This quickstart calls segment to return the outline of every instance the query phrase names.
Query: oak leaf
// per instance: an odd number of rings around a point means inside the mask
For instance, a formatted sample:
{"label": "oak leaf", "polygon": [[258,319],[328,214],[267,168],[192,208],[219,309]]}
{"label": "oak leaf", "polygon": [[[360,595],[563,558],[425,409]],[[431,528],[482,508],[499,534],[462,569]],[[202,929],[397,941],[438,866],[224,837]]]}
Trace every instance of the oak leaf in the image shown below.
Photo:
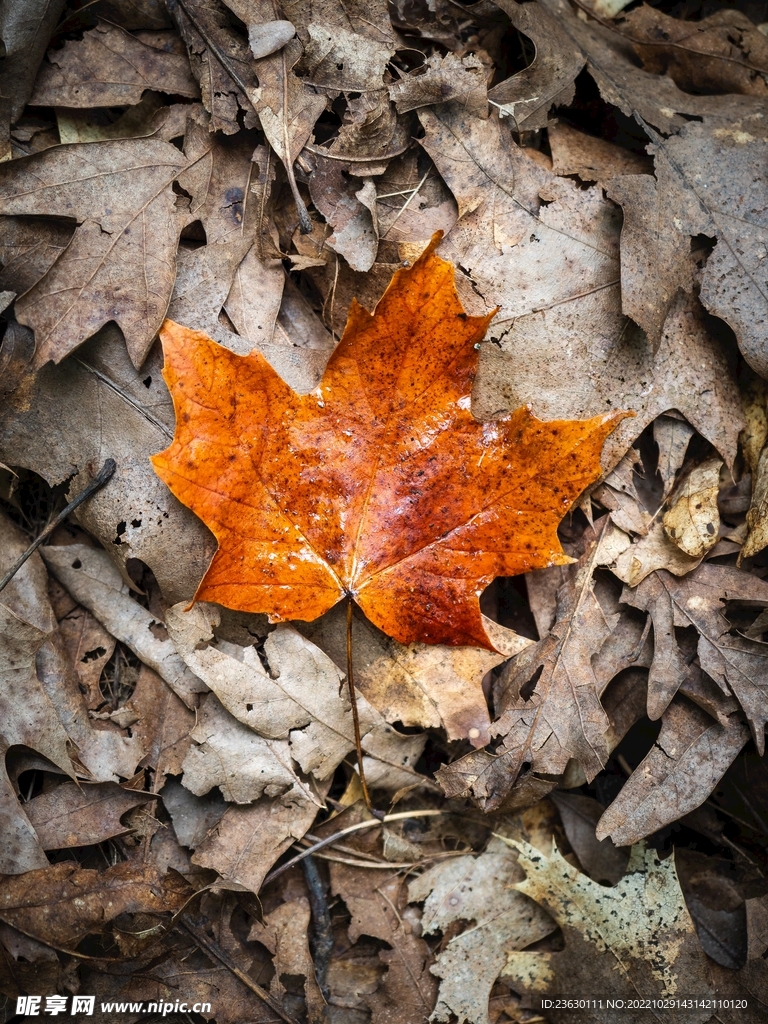
{"label": "oak leaf", "polygon": [[480,617],[479,594],[495,577],[568,561],[555,534],[559,521],[582,490],[599,476],[602,443],[624,414],[614,413],[586,420],[541,422],[524,407],[494,422],[478,423],[469,409],[478,356],[475,348],[492,316],[470,317],[464,311],[453,287],[453,266],[434,255],[438,234],[412,268],[398,271],[373,315],[353,301],[345,331],[316,390],[301,396],[290,390],[258,352],[241,358],[199,334],[167,320],[162,330],[166,375],[178,416],[173,445],[152,459],[156,470],[177,497],[199,515],[215,533],[220,546],[195,596],[236,609],[268,612],[272,621],[318,618],[346,595],[354,599],[372,622],[402,644],[417,641],[493,648]]}
{"label": "oak leaf", "polygon": [[[510,951],[500,977],[534,998],[546,995],[591,1000],[598,984],[604,997],[634,1000],[635,1010],[630,1002],[623,1020],[636,1024],[652,1020],[672,1024],[677,1019],[674,1010],[649,1011],[643,1007],[646,999],[676,996],[709,996],[707,965],[681,891],[672,855],[662,862],[654,851],[634,846],[626,874],[613,888],[596,883],[567,862],[555,847],[550,857],[524,842],[504,840],[519,851],[519,863],[528,877],[515,888],[546,909],[561,926],[566,947],[559,952]],[[582,1001],[579,1009],[559,1010],[554,1020],[581,1024],[605,1020],[605,1011]],[[707,1009],[692,1011],[690,1021],[709,1020]]]}

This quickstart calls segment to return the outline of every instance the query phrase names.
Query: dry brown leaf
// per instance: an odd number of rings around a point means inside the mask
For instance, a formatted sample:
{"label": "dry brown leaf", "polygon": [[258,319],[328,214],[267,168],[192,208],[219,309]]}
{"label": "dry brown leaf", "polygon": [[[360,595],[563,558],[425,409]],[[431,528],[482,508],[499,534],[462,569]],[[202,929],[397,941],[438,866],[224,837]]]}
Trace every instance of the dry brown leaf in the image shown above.
{"label": "dry brown leaf", "polygon": [[303,896],[282,904],[264,918],[264,922],[255,922],[248,935],[248,940],[260,942],[273,954],[275,974],[270,984],[270,994],[281,1004],[286,993],[282,980],[285,976],[304,977],[303,987],[309,1024],[321,1024],[324,1018],[325,1002],[315,977],[315,969],[309,949],[307,934],[311,918],[309,901]]}
{"label": "dry brown leaf", "polygon": [[[415,643],[406,646],[392,640],[361,616],[356,616],[353,622],[353,639],[355,686],[389,723],[401,722],[405,727],[444,728],[449,739],[467,739],[477,748],[490,742],[490,720],[482,683],[487,672],[530,644],[528,640],[484,617],[484,625],[498,653],[470,647],[458,648]],[[341,667],[346,663],[346,627],[343,607],[338,607],[314,622],[301,626],[301,632],[315,643]]]}
{"label": "dry brown leaf", "polygon": [[195,705],[195,695],[206,691],[207,687],[185,664],[167,637],[164,628],[150,612],[130,596],[130,589],[105,552],[88,546],[78,544],[60,547],[52,546],[43,549],[46,561],[52,572],[69,593],[101,622],[110,634],[128,646],[144,664],[156,671],[190,708]]}
{"label": "dry brown leaf", "polygon": [[42,686],[55,705],[57,715],[74,747],[80,767],[94,782],[115,782],[122,778],[131,778],[144,754],[144,750],[138,737],[131,737],[113,726],[91,721],[87,704],[81,691],[80,683],[61,634],[56,630],[41,648],[37,657],[37,671]]}
{"label": "dry brown leaf", "polygon": [[650,174],[652,170],[652,159],[599,138],[581,132],[564,123],[557,123],[549,126],[548,135],[553,160],[552,171],[558,175],[576,174],[584,181],[595,181],[606,182],[618,175]]}
{"label": "dry brown leaf", "polygon": [[539,0],[539,5],[545,7],[558,22],[562,34],[581,51],[590,75],[595,80],[604,101],[617,107],[629,118],[636,114],[668,136],[677,132],[690,120],[718,120],[724,125],[731,125],[743,118],[761,122],[759,97],[724,95],[695,95],[679,89],[669,76],[653,74],[640,68],[622,34],[612,26],[601,26],[565,0]]}
{"label": "dry brown leaf", "polygon": [[720,518],[717,504],[722,460],[712,457],[692,469],[680,486],[676,494],[675,501],[663,517],[663,523],[666,533],[683,552],[694,558],[702,558],[717,542],[720,525]]}
{"label": "dry brown leaf", "polygon": [[[637,449],[632,447],[602,483],[591,492],[591,496],[610,512],[611,521],[621,530],[628,534],[646,535],[651,524],[651,516],[641,503],[635,486],[634,473],[637,467],[643,464]],[[621,552],[615,552],[617,557]]]}
{"label": "dry brown leaf", "polygon": [[602,840],[609,836],[616,845],[626,846],[632,844],[682,817],[702,804],[717,786],[725,772],[749,739],[749,730],[738,715],[733,714],[723,726],[699,708],[681,698],[675,698],[663,714],[661,731],[653,747],[632,774],[616,798],[597,823],[597,837]]}
{"label": "dry brown leaf", "polygon": [[[32,0],[28,2],[8,4],[4,6],[0,20],[0,35],[4,48],[4,60],[0,78],[0,96],[8,98],[2,113],[6,132],[8,123],[15,123],[19,118],[32,93],[36,76],[50,38],[59,21],[65,6],[64,0]],[[10,158],[10,147],[3,155],[3,159]]]}
{"label": "dry brown leaf", "polygon": [[172,4],[171,11],[182,38],[187,45],[192,73],[199,82],[204,106],[211,116],[211,131],[232,135],[240,130],[239,117],[242,111],[245,127],[253,127],[257,122],[253,108],[253,98],[258,89],[247,41],[233,29],[226,7],[218,0],[184,0]]}
{"label": "dry brown leaf", "polygon": [[349,172],[341,162],[320,157],[310,179],[310,192],[313,202],[334,232],[325,239],[325,244],[345,258],[353,270],[364,273],[370,270],[376,258],[379,243],[378,224],[376,217],[376,188],[371,178],[366,178],[362,186],[359,178],[350,178]]}
{"label": "dry brown leaf", "polygon": [[763,182],[768,142],[754,125],[738,122],[714,127],[691,122],[668,140],[649,129],[655,163],[655,178],[646,175],[614,180],[608,192],[625,210],[621,253],[622,269],[622,293],[629,302],[623,308],[647,331],[649,339],[657,346],[666,315],[678,288],[691,288],[690,252],[692,236],[704,235],[718,240],[704,266],[701,283],[701,300],[707,309],[732,326],[745,359],[761,374],[768,374],[768,359],[760,326],[766,316],[766,299],[761,283],[768,236]]}
{"label": "dry brown leaf", "polygon": [[142,664],[135,688],[126,707],[135,714],[136,720],[131,727],[131,735],[136,738],[145,752],[141,763],[154,769],[154,792],[161,788],[166,775],[179,775],[191,741],[190,734],[195,722],[195,715],[155,671]]}
{"label": "dry brown leaf", "polygon": [[495,86],[489,93],[489,98],[502,116],[510,116],[515,131],[540,129],[547,126],[549,110],[555,105],[568,105],[574,97],[574,80],[584,66],[586,58],[564,30],[557,15],[541,3],[518,3],[513,0],[500,0],[498,6],[507,13],[514,27],[533,41],[535,46],[535,59],[530,66]]}
{"label": "dry brown leaf", "polygon": [[95,710],[102,704],[104,699],[99,686],[102,671],[114,653],[116,641],[90,612],[81,606],[77,606],[63,617],[59,619],[59,630],[85,696],[89,708]]}
{"label": "dry brown leaf", "polygon": [[256,734],[231,715],[214,696],[209,695],[199,710],[195,727],[190,734],[193,741],[183,761],[183,785],[196,795],[203,796],[217,785],[226,801],[241,804],[251,803],[263,794],[270,798],[280,797],[291,804],[301,799],[321,805],[308,782],[301,778],[293,764],[291,746],[287,739],[267,739]]}
{"label": "dry brown leaf", "polygon": [[549,797],[558,809],[568,841],[577,856],[582,869],[594,880],[604,885],[615,885],[625,874],[628,861],[628,851],[621,849],[612,842],[611,838],[598,839],[594,830],[604,811],[604,807],[594,798],[575,793],[553,790]]}
{"label": "dry brown leaf", "polygon": [[52,358],[57,363],[110,320],[120,325],[134,365],[141,366],[165,314],[175,278],[174,256],[179,235],[171,184],[185,163],[175,146],[153,139],[121,140],[57,147],[0,168],[0,214],[69,216],[79,223],[72,240],[49,271],[16,304],[17,318],[35,331],[36,345],[35,365],[39,367]]}
{"label": "dry brown leaf", "polygon": [[363,994],[361,1001],[370,1008],[372,1024],[407,1024],[428,1016],[433,1009],[437,985],[429,970],[430,951],[412,917],[404,912],[408,902],[407,891],[404,881],[390,870],[364,870],[334,862],[330,868],[332,892],[343,899],[352,917],[348,931],[350,942],[354,943],[364,934],[384,941],[389,948],[379,953],[379,959],[388,968],[380,985],[372,992]]}
{"label": "dry brown leaf", "polygon": [[14,217],[6,216],[0,222],[0,261],[3,267],[0,277],[0,288],[14,290],[19,296],[28,290],[48,272],[71,240],[73,232],[71,224],[56,220],[42,220],[30,217]]}
{"label": "dry brown leaf", "polygon": [[491,989],[506,963],[509,949],[525,947],[542,939],[554,930],[554,923],[548,915],[516,891],[515,884],[523,878],[514,856],[499,838],[492,840],[484,853],[477,857],[469,856],[448,860],[426,869],[408,888],[410,901],[425,901],[421,926],[427,935],[438,931],[450,934],[458,921],[468,923],[463,933],[453,935],[437,957],[432,972],[442,979],[433,1020],[446,1021],[454,1013],[459,1021],[470,1021],[474,1024],[490,1024],[488,1001]]}
{"label": "dry brown leaf", "polygon": [[248,806],[230,806],[212,829],[208,837],[198,844],[192,859],[194,864],[215,870],[227,884],[244,887],[258,894],[264,879],[277,859],[310,828],[318,811],[318,804],[305,799],[300,792],[294,790],[295,801],[262,799]]}
{"label": "dry brown leaf", "polygon": [[703,670],[715,680],[726,695],[733,694],[745,712],[759,751],[764,750],[764,727],[768,719],[765,695],[766,667],[768,656],[766,645],[730,632],[731,626],[724,614],[723,603],[731,600],[768,604],[768,583],[736,568],[705,562],[687,576],[680,579],[661,569],[651,574],[635,589],[625,587],[620,600],[650,614],[654,628],[654,656],[649,675],[648,713],[651,718],[659,718],[685,676],[686,662],[675,635],[674,627],[694,626],[698,634],[698,654]]}
{"label": "dry brown leaf", "polygon": [[0,918],[24,933],[59,947],[72,949],[89,934],[102,932],[104,926],[121,914],[136,913],[151,915],[157,924],[160,915],[179,910],[193,892],[182,876],[174,873],[163,876],[151,866],[122,862],[100,871],[82,868],[72,861],[64,861],[19,876],[3,878],[0,888]]}
{"label": "dry brown leaf", "polygon": [[82,39],[66,41],[62,49],[51,51],[37,78],[30,103],[37,106],[56,106],[74,108],[125,106],[139,103],[146,89],[192,98],[199,97],[198,86],[190,71],[188,58],[144,43],[116,25],[100,20],[96,27],[84,33]]}
{"label": "dry brown leaf", "polygon": [[[122,568],[130,558],[140,559],[152,569],[167,601],[190,600],[210,559],[214,543],[212,535],[195,516],[177,502],[153,472],[148,457],[166,444],[173,432],[173,407],[161,374],[159,348],[154,348],[140,373],[132,366],[119,331],[113,327],[106,329],[61,366],[48,365],[35,375],[26,376],[12,396],[4,401],[0,413],[0,461],[34,470],[54,486],[72,477],[70,496],[74,496],[92,480],[92,466],[100,466],[106,457],[114,457],[118,467],[108,487],[102,489],[77,511],[78,521],[102,543],[112,559]],[[52,436],[57,438],[56,446],[49,443]]]}
{"label": "dry brown leaf", "polygon": [[[208,701],[192,736],[203,748],[192,748],[185,762],[185,785],[200,795],[214,785],[227,786],[225,797],[242,803],[256,798],[266,786],[284,788],[298,782],[291,765],[294,760],[302,770],[322,781],[330,777],[340,762],[355,746],[351,709],[341,670],[317,647],[289,625],[281,625],[266,638],[263,652],[270,670],[265,669],[255,647],[239,647],[226,641],[210,644],[220,613],[215,605],[197,604],[187,612],[181,604],[168,611],[166,621],[171,640],[191,671],[212,689],[221,703]],[[357,700],[363,751],[369,754],[365,768],[369,784],[396,790],[419,780],[407,770],[418,760],[426,740],[424,736],[402,736],[386,724],[364,697]],[[306,791],[307,799],[313,799],[310,789]],[[377,765],[377,755],[386,759]]]}
{"label": "dry brown leaf", "polygon": [[473,395],[473,412],[480,418],[491,418],[527,402],[543,418],[592,415],[603,410],[628,409],[637,415],[621,424],[605,444],[603,466],[612,469],[630,444],[659,413],[675,407],[713,444],[730,465],[735,456],[737,433],[744,419],[723,348],[710,336],[699,305],[692,297],[680,296],[673,302],[655,359],[642,335],[620,314],[617,213],[598,187],[580,190],[572,181],[555,177],[527,157],[496,120],[468,122],[449,107],[419,112],[426,131],[423,143],[457,199],[460,217],[443,246],[468,275],[485,302],[502,306],[487,335],[498,344],[482,346],[480,367]]}
{"label": "dry brown leaf", "polygon": [[[618,614],[606,615],[594,591],[594,570],[599,563],[601,546],[606,534],[607,518],[584,534],[584,552],[578,562],[567,570],[567,579],[558,592],[558,616],[550,634],[509,661],[496,684],[495,703],[498,717],[491,730],[504,740],[494,753],[479,751],[440,769],[436,776],[450,796],[470,793],[485,809],[497,809],[509,792],[525,761],[537,772],[555,775],[562,773],[571,757],[580,762],[588,779],[594,778],[607,760],[608,718],[601,704],[592,659],[618,623]],[[531,690],[528,684],[533,677],[536,683]]]}
{"label": "dry brown leaf", "polygon": [[[0,872],[11,875],[43,867],[47,861],[35,833],[26,817],[4,767],[6,753],[11,746],[22,744],[39,752],[67,775],[74,776],[67,750],[68,737],[49,697],[39,680],[35,665],[36,654],[57,626],[46,593],[47,574],[39,554],[34,554],[22,567],[0,595],[0,674],[2,681],[0,692],[0,719],[3,723],[0,745],[3,767],[0,775]],[[27,547],[27,539],[3,512],[0,516],[0,568],[4,574]]]}
{"label": "dry brown leaf", "polygon": [[658,448],[657,472],[661,477],[664,485],[663,498],[667,497],[673,489],[677,475],[684,462],[689,443],[695,431],[685,420],[676,416],[663,415],[656,418],[653,425],[653,435]]}
{"label": "dry brown leaf", "polygon": [[[643,1000],[669,996],[710,997],[706,959],[701,949],[677,879],[672,855],[662,862],[654,851],[635,846],[625,876],[611,889],[596,883],[568,863],[556,849],[547,857],[529,845],[512,840],[527,878],[516,887],[553,915],[563,932],[566,948],[559,952],[510,952],[501,978],[535,999],[548,996],[587,1000],[576,1008],[558,1010],[558,1020],[583,1024],[605,1020],[605,1010],[593,1002],[597,985],[603,998],[622,998],[637,1001],[637,1009],[626,1003],[621,1016],[631,1024],[640,1024],[648,1019]],[[671,1024],[678,1018],[677,1010],[661,1008],[654,1010],[655,1020]],[[689,1020],[709,1020],[709,1008],[691,1009]]]}
{"label": "dry brown leaf", "polygon": [[404,76],[388,87],[389,95],[400,114],[423,107],[441,103],[452,102],[463,108],[468,116],[488,117],[488,106],[485,68],[481,61],[471,54],[461,58],[450,52],[443,56],[437,53],[428,58],[423,68]]}
{"label": "dry brown leaf", "polygon": [[703,555],[697,557],[686,554],[670,539],[662,521],[657,519],[652,524],[646,535],[630,546],[618,556],[611,568],[616,576],[631,587],[636,587],[653,572],[659,569],[664,569],[678,576],[684,576],[693,571],[700,563]]}
{"label": "dry brown leaf", "polygon": [[738,93],[764,97],[768,96],[768,43],[765,36],[745,14],[737,10],[720,10],[696,22],[672,17],[644,3],[627,14],[622,22],[622,29],[630,39],[646,70],[658,75],[668,75],[680,89],[688,93]]}
{"label": "dry brown leaf", "polygon": [[43,849],[50,850],[84,846],[96,844],[131,831],[130,826],[122,823],[121,818],[134,808],[146,804],[149,798],[146,794],[123,789],[114,783],[101,783],[82,787],[73,783],[65,783],[37,796],[25,804],[25,812],[34,828]]}

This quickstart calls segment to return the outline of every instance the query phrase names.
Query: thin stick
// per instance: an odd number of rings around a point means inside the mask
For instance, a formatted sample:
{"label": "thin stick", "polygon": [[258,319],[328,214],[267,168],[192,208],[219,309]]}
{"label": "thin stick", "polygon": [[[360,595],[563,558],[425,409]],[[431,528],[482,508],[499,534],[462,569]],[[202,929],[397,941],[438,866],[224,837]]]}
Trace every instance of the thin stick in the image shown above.
{"label": "thin stick", "polygon": [[379,818],[367,819],[339,831],[309,847],[272,871],[264,879],[262,885],[266,885],[308,856],[348,835],[368,828],[375,827],[394,821],[412,818],[439,816],[447,812],[435,809],[419,810],[389,814]]}
{"label": "thin stick", "polygon": [[358,763],[359,776],[367,809],[379,819],[381,815],[376,813],[373,808],[368,789],[364,770],[359,717],[353,675],[352,628],[353,616],[353,607],[352,598],[347,597],[346,637],[347,679],[353,718],[356,750]]}
{"label": "thin stick", "polygon": [[224,966],[276,1013],[287,1024],[299,1024],[296,1020],[287,1014],[271,994],[235,965],[227,953],[205,934],[205,932],[186,917],[179,918],[179,923],[190,935],[198,946],[213,959],[218,961]]}
{"label": "thin stick", "polygon": [[110,458],[105,461],[102,468],[97,475],[47,526],[10,569],[0,581],[0,592],[4,589],[27,560],[61,523],[88,498],[110,480],[116,469],[116,462]]}

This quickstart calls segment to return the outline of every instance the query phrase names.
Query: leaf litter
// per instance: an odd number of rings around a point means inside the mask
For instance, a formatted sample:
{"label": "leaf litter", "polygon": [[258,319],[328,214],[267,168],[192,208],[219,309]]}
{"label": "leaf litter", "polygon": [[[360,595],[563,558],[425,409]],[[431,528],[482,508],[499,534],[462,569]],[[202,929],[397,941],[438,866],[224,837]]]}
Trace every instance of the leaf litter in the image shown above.
{"label": "leaf litter", "polygon": [[[0,800],[0,986],[7,1020],[25,995],[211,1004],[194,1021],[469,1022],[680,1020],[680,1010],[543,1009],[542,999],[706,997],[724,1001],[685,1019],[752,1022],[768,1011],[765,734],[768,678],[766,304],[765,33],[752,5],[648,5],[547,0],[474,4],[329,0],[316,4],[195,0],[70,3],[39,1],[2,12],[1,126],[0,569],[3,573],[110,457],[117,472],[26,562],[0,594],[3,770]],[[288,444],[312,481],[287,491],[291,525],[332,557],[326,598],[295,603],[286,579],[265,600],[252,600],[261,560],[248,527],[227,554],[221,530],[258,488],[278,494],[241,440],[255,431],[235,417],[204,440],[202,419],[216,418],[251,368],[283,406],[273,422],[253,406],[275,459]],[[389,510],[439,511],[417,474],[441,448],[440,490],[473,516],[502,481],[521,492],[519,506],[497,509],[494,539],[467,536],[462,571],[437,553],[425,576],[403,577],[411,521]],[[442,383],[454,444],[424,405],[399,452],[381,432],[376,403],[397,401],[409,380],[387,378],[388,324],[406,307],[422,319],[400,336],[399,364],[434,385],[450,349],[463,338],[467,372],[460,388]],[[579,474],[545,467],[540,450],[494,468],[488,444],[515,424],[590,421],[601,426]],[[370,573],[338,573],[337,526],[356,499],[327,500],[352,464],[343,429],[368,438],[356,459],[381,527],[340,558],[380,561]],[[351,632],[365,773],[384,822],[368,814],[355,764],[342,594],[390,576],[395,583],[354,610]],[[184,400],[161,376],[187,374],[202,343],[198,400],[218,364],[231,367],[216,406],[199,401],[194,428],[183,426]],[[222,511],[197,517],[158,479],[149,460],[165,449],[165,479],[205,480]],[[526,461],[563,494],[556,512],[532,492]],[[175,349],[162,352],[158,332],[166,316],[176,322]],[[527,516],[531,555],[509,559]],[[435,611],[433,575],[454,595]],[[447,291],[415,298],[436,273]],[[343,428],[335,441],[316,437],[330,419]],[[448,526],[443,514],[430,536],[435,553]],[[198,473],[178,472],[189,450]],[[239,452],[238,485],[225,466]]]}

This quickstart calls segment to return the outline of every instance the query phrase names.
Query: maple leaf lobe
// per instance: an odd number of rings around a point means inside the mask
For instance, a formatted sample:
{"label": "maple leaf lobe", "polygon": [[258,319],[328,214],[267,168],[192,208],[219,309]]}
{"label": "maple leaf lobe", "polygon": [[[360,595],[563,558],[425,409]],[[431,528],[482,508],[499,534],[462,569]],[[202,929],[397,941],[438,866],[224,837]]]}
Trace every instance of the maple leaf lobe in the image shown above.
{"label": "maple leaf lobe", "polygon": [[623,412],[582,421],[539,421],[526,406],[492,423],[474,420],[470,407],[480,342],[494,313],[476,318],[465,313],[453,285],[454,266],[434,255],[439,233],[412,267],[397,271],[373,314],[353,300],[345,331],[316,390],[302,396],[291,390],[257,350],[242,358],[198,333],[167,320],[162,329],[166,379],[176,408],[176,434],[169,448],[152,459],[156,470],[176,496],[210,526],[220,546],[195,596],[239,610],[267,613],[272,621],[315,619],[348,594],[380,629],[404,644],[415,641],[493,648],[482,625],[478,595],[494,578],[568,561],[556,536],[557,525],[583,489],[600,476],[600,454],[605,438],[624,416]]}

